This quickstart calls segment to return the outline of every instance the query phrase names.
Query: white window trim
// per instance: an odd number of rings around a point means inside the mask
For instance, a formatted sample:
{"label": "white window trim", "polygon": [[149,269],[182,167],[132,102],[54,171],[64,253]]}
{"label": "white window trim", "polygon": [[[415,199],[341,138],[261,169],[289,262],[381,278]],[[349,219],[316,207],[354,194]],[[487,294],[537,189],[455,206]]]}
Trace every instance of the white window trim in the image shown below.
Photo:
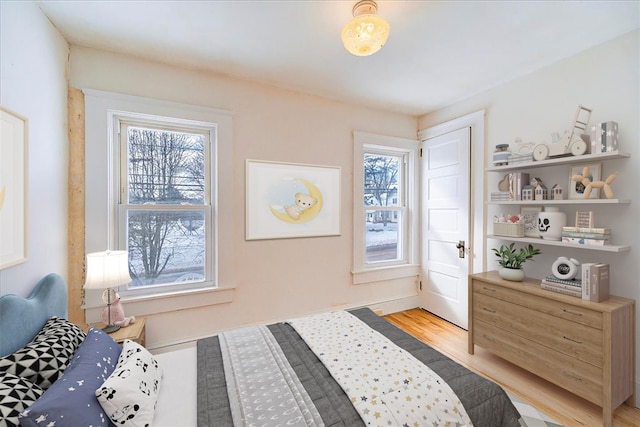
{"label": "white window trim", "polygon": [[[117,241],[115,222],[117,217],[114,188],[118,178],[113,173],[115,169],[112,144],[117,142],[113,140],[114,123],[109,117],[120,112],[135,113],[160,117],[170,117],[186,121],[217,124],[217,140],[215,157],[218,161],[216,173],[218,177],[231,176],[233,172],[232,119],[230,112],[204,107],[83,88],[85,98],[85,192],[86,196],[85,211],[85,249],[87,253],[114,249]],[[128,314],[143,315],[229,302],[232,297],[234,287],[232,274],[233,250],[232,246],[221,248],[217,246],[233,240],[233,219],[232,203],[220,203],[220,200],[233,200],[232,179],[217,179],[216,200],[212,200],[214,210],[213,214],[217,219],[215,227],[217,264],[215,268],[217,275],[217,287],[193,291],[171,292],[161,295],[135,296],[136,303],[128,308]],[[91,321],[99,316],[99,311],[104,305],[101,300],[101,292],[87,290],[83,307],[87,309],[87,320]],[[203,298],[203,293],[211,294],[211,298]],[[165,299],[165,304],[158,304],[159,299]]]}
{"label": "white window trim", "polygon": [[[417,276],[419,272],[418,234],[419,230],[419,192],[418,153],[419,141],[410,139],[372,134],[358,131],[354,131],[354,164],[353,168],[354,190],[354,215],[353,219],[354,229],[353,260],[352,275],[354,284],[361,284],[394,279]],[[365,208],[362,200],[364,192],[364,154],[368,148],[395,151],[399,154],[406,154],[406,191],[408,216],[406,220],[407,230],[407,241],[405,247],[407,263],[392,265],[371,266],[365,262],[365,222]]]}
{"label": "white window trim", "polygon": [[128,181],[128,174],[125,166],[128,162],[128,156],[127,151],[123,150],[127,138],[126,133],[122,131],[122,124],[147,126],[172,130],[204,133],[208,134],[208,146],[205,150],[208,156],[206,163],[210,180],[205,197],[205,206],[185,206],[184,209],[200,210],[205,215],[205,224],[211,224],[212,230],[207,235],[206,242],[207,252],[212,256],[212,260],[205,260],[205,282],[181,285],[172,284],[140,289],[127,289],[122,291],[121,296],[126,301],[145,296],[156,297],[163,294],[174,294],[183,290],[218,288],[218,266],[217,261],[218,241],[216,237],[219,229],[215,207],[218,202],[217,195],[217,168],[218,160],[216,156],[217,136],[217,124],[197,121],[155,116],[146,114],[109,111],[109,123],[119,137],[113,141],[111,155],[113,159],[118,159],[114,164],[112,172],[114,179],[114,183],[111,196],[116,206],[116,217],[109,223],[115,225],[116,232],[115,249],[125,250],[127,238],[126,231],[126,214],[129,210],[140,209],[162,210],[164,206],[160,205],[146,206],[142,205],[134,206],[125,201],[128,193],[124,184]]}

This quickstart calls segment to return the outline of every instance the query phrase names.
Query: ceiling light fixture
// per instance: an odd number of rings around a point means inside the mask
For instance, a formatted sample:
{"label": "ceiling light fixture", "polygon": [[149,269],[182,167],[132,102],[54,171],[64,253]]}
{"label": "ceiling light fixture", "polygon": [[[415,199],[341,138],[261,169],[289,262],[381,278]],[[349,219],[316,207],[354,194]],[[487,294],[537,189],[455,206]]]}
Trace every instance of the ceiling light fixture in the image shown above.
{"label": "ceiling light fixture", "polygon": [[366,56],[374,54],[382,48],[388,39],[389,33],[389,24],[382,18],[376,15],[377,9],[377,5],[375,1],[371,0],[359,0],[353,8],[353,19],[345,25],[341,34],[343,43],[346,49],[352,54],[358,56]]}

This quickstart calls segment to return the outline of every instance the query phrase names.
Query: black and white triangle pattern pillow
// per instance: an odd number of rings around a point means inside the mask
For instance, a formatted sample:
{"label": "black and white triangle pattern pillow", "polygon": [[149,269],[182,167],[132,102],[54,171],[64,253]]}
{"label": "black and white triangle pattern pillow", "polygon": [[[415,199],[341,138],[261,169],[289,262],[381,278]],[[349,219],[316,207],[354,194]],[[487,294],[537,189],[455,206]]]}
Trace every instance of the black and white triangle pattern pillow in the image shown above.
{"label": "black and white triangle pattern pillow", "polygon": [[35,338],[28,344],[15,352],[0,359],[0,372],[6,372],[24,378],[45,390],[61,375],[75,352],[86,336],[83,330],[65,319],[57,317],[51,317]]}
{"label": "black and white triangle pattern pillow", "polygon": [[10,427],[19,427],[19,422],[18,417],[19,413],[30,406],[43,394],[43,390],[34,384],[22,378],[3,371],[0,375],[0,425]]}

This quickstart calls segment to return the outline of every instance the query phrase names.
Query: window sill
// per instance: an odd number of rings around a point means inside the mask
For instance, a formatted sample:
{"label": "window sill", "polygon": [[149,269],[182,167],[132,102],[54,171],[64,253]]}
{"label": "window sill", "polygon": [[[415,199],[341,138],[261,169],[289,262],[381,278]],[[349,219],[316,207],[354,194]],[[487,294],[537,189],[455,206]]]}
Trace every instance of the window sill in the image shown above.
{"label": "window sill", "polygon": [[392,266],[352,271],[353,284],[365,284],[375,282],[397,279],[409,277],[414,277],[419,275],[419,265],[415,264],[407,264],[399,266]]}
{"label": "window sill", "polygon": [[[180,310],[189,309],[232,302],[235,287],[218,287],[220,288],[202,289],[172,292],[163,294],[132,296],[123,297],[121,301],[125,306],[125,311],[127,316],[145,316]],[[84,305],[82,308],[86,309],[86,313],[87,321],[91,322],[93,318],[99,320],[101,312],[105,305],[103,304],[99,306],[91,305],[93,306]]]}

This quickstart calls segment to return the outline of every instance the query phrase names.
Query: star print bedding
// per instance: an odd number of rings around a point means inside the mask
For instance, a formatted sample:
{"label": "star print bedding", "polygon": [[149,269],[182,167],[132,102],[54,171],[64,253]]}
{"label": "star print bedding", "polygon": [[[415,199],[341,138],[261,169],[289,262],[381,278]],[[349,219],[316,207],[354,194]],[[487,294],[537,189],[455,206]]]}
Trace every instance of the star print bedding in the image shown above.
{"label": "star print bedding", "polygon": [[[197,341],[198,394],[198,426],[278,425],[366,426],[467,426],[496,427],[519,426],[519,415],[504,391],[494,383],[475,374],[394,326],[367,308],[348,312],[318,315],[263,327],[260,332],[242,331],[244,335],[251,333],[264,336],[272,350],[268,351],[254,340],[238,341],[239,345],[233,350],[228,349],[230,339],[225,334]],[[263,361],[254,361],[273,351],[281,364],[277,369],[297,377],[294,388],[265,368]],[[247,366],[234,365],[230,352],[236,352],[236,360],[252,353]],[[306,393],[315,409],[303,398],[304,405],[297,409],[291,407],[301,393]],[[267,405],[262,399],[264,394],[274,393],[272,385],[279,399],[264,399],[275,404]],[[310,422],[303,414],[317,412],[321,417]],[[236,386],[241,381],[246,387],[240,392]]]}
{"label": "star print bedding", "polygon": [[461,402],[451,388],[432,370],[378,332],[368,327],[356,317],[346,312],[337,312],[306,317],[289,322],[327,368],[335,380],[339,383],[366,424],[371,426],[406,425],[439,425],[472,426],[471,422]]}

